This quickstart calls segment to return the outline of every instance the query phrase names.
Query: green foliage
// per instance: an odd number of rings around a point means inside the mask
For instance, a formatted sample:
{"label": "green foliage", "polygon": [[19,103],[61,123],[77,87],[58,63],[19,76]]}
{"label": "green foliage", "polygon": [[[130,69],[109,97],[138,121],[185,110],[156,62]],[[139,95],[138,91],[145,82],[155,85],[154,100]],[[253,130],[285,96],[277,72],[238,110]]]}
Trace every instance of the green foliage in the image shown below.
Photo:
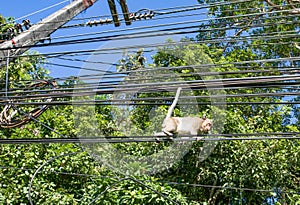
{"label": "green foliage", "polygon": [[[300,170],[299,162],[300,148],[299,140],[287,140],[243,141],[225,141],[217,143],[196,142],[192,145],[185,156],[176,160],[175,164],[162,163],[172,158],[176,158],[180,150],[188,144],[160,143],[131,143],[115,144],[109,147],[95,144],[83,147],[73,144],[0,145],[0,204],[28,204],[28,190],[30,181],[35,171],[48,160],[54,157],[58,157],[44,166],[32,181],[32,197],[35,204],[87,204],[97,198],[95,204],[172,204],[172,202],[153,191],[154,190],[182,204],[268,204],[267,198],[277,200],[277,204],[299,204]],[[246,42],[234,45],[221,42],[205,45],[184,38],[179,45],[168,39],[166,47],[161,47],[153,57],[153,65],[146,66],[142,50],[134,54],[124,54],[124,58],[120,60],[119,71],[127,75],[121,84],[146,85],[144,89],[148,91],[153,83],[177,82],[211,80],[215,77],[200,75],[206,72],[238,71],[248,66],[257,69],[280,65],[275,63],[260,63],[254,61],[259,59],[283,57],[298,55],[299,51],[292,46],[273,44],[279,41],[285,43],[292,39],[267,40],[267,44],[258,38]],[[137,93],[116,93],[112,95],[96,95],[96,97],[79,97],[72,100],[90,100],[105,101],[113,99],[126,99],[124,105],[68,106],[53,106],[41,115],[36,122],[31,122],[19,128],[11,129],[0,129],[0,138],[36,138],[102,136],[136,136],[150,135],[159,130],[163,119],[168,109],[167,105],[148,105],[144,99],[153,97],[152,104],[171,104],[175,92],[146,92],[142,90]],[[243,105],[228,105],[225,110],[209,105],[190,108],[190,106],[178,105],[173,114],[179,116],[208,114],[208,117],[215,116],[226,119],[222,133],[299,132],[299,123],[300,115],[298,107],[294,107],[292,115],[299,121],[290,120],[292,107],[269,104],[261,105]],[[48,71],[43,67],[43,59],[39,57],[23,57],[9,64],[9,88],[20,90],[32,80],[49,79]],[[248,22],[241,16],[247,12],[253,14],[266,5],[261,1],[250,1],[210,8],[209,15],[217,17],[240,16],[230,19],[221,18],[211,22],[210,28],[224,27],[238,22],[245,26]],[[263,22],[275,24],[258,29],[250,29],[242,30],[258,35],[280,31],[294,30],[297,25],[276,25],[275,18]],[[226,90],[214,94],[253,94],[279,91],[278,88],[259,89],[243,88],[235,90]],[[227,102],[280,102],[282,98],[270,98],[262,96],[253,98],[235,97],[226,98]],[[226,37],[228,33],[221,29],[217,30],[210,29],[212,32],[200,33],[197,40]],[[136,171],[133,180],[120,180],[125,176],[107,168],[118,164],[122,165],[125,171]],[[205,89],[192,90],[183,92],[185,96],[207,96],[213,93]],[[264,73],[251,72],[246,74],[225,74],[224,78],[260,76]],[[163,165],[166,171],[158,173],[153,177],[145,175],[150,168],[161,169]],[[153,158],[149,166],[144,159],[165,150],[164,156]],[[75,79],[64,82],[64,86],[71,87],[81,83]],[[240,68],[228,62],[240,62],[254,60]],[[166,69],[156,70],[151,67],[176,67],[173,73]],[[2,81],[1,88],[4,88],[5,70],[1,69],[0,74]],[[121,159],[113,164],[106,163],[110,157]],[[102,158],[98,161],[89,156],[96,152]],[[126,106],[133,98],[141,100],[134,104]],[[214,119],[215,130],[220,129],[218,119]],[[197,103],[209,102],[209,99],[198,98]],[[65,153],[80,152],[75,155],[59,157]],[[175,182],[171,186],[160,181]],[[4,18],[0,16],[0,23],[5,23]],[[298,18],[288,16],[289,21]],[[257,190],[273,190],[269,193]],[[51,131],[42,124],[55,129]],[[209,157],[204,156],[206,151],[210,153]],[[196,186],[197,184],[211,186],[215,187]],[[143,187],[137,180],[147,185]],[[282,2],[273,0],[278,4]]]}

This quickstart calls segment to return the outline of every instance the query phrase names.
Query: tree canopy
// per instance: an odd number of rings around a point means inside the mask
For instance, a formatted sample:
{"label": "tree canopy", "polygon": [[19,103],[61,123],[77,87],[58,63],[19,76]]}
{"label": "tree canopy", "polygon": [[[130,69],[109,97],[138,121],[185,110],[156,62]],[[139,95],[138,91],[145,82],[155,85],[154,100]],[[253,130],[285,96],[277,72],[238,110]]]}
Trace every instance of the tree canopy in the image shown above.
{"label": "tree canopy", "polygon": [[[285,93],[299,91],[299,81],[289,79],[285,77],[299,74],[298,61],[294,59],[299,53],[297,34],[298,26],[298,2],[276,0],[236,2],[225,3],[206,0],[209,20],[199,26],[199,34],[194,38],[184,38],[177,42],[167,38],[164,46],[157,47],[148,64],[143,50],[125,54],[115,68],[115,74],[119,78],[118,82],[108,82],[115,92],[94,92],[90,95],[66,96],[62,95],[56,98],[57,105],[53,104],[40,115],[20,127],[0,128],[0,139],[28,138],[32,139],[98,137],[105,140],[115,137],[130,139],[137,137],[152,137],[155,132],[160,131],[162,122],[173,99],[176,88],[180,86],[184,88],[179,102],[174,111],[173,116],[200,116],[205,115],[213,120],[214,130],[203,139],[195,142],[145,142],[89,144],[80,143],[68,144],[0,144],[0,203],[9,204],[184,204],[300,204],[300,146],[299,139],[271,139],[278,136],[299,136],[299,126],[300,118],[299,105],[284,102],[299,102],[299,97],[285,97]],[[44,66],[45,58],[37,56],[21,57],[10,63],[7,74],[5,69],[0,69],[2,96],[6,91],[6,78],[8,74],[8,90],[9,94],[27,96],[28,87],[42,80],[54,80]],[[57,87],[49,89],[33,89],[33,94],[70,89],[89,89],[80,78],[71,77],[61,82],[57,82]],[[25,105],[18,104],[19,100],[14,100],[10,109],[20,111],[14,117],[18,117],[27,112],[38,107],[32,102],[47,102],[40,99],[25,98]],[[94,106],[58,103],[58,102],[84,102],[95,101]],[[0,16],[0,23],[6,25],[6,19]],[[264,136],[264,140],[253,139]],[[5,109],[5,104],[1,104],[1,109]],[[0,32],[6,33],[2,26]]]}

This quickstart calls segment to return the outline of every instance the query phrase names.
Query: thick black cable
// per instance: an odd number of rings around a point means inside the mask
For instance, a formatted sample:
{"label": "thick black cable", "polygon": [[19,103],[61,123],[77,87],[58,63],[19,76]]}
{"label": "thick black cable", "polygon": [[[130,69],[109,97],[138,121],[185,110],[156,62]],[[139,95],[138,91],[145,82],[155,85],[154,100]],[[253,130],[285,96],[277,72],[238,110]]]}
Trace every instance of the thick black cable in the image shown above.
{"label": "thick black cable", "polygon": [[[133,70],[129,71],[114,71],[106,70],[102,68],[96,69],[88,67],[85,67],[70,65],[55,63],[46,63],[44,64],[68,68],[72,68],[76,69],[96,71],[100,73],[91,75],[92,76],[99,76],[107,78],[120,78],[120,75],[127,75],[131,73],[138,73],[138,75],[130,75],[131,80],[135,77],[144,77],[139,74],[148,72],[152,73],[165,70],[171,71],[171,70],[175,71],[179,71],[183,69],[195,69],[196,71],[192,71],[188,73],[178,73],[178,75],[185,76],[190,76],[195,75],[206,76],[235,74],[256,73],[284,73],[286,74],[290,72],[293,73],[296,71],[300,71],[300,69],[294,67],[283,69],[285,68],[271,67],[267,67],[263,70],[249,70],[252,68],[257,68],[260,66],[246,66],[247,70],[229,71],[215,71],[214,67],[223,66],[216,64],[207,64],[193,65],[183,66],[161,67],[146,67],[142,69]],[[197,70],[204,69],[204,68],[211,69],[211,71],[197,72]],[[166,76],[171,74],[162,73],[162,74],[158,73],[158,77],[161,76]],[[267,68],[278,68],[271,70],[267,70]],[[83,63],[88,61],[82,60]],[[225,68],[230,64],[229,62]],[[121,64],[115,64],[117,66]],[[240,65],[239,68],[243,68]],[[75,77],[79,79],[79,77],[80,76]],[[83,77],[80,79],[84,79]],[[59,78],[55,78],[58,80]],[[79,59],[76,60],[79,61]]]}
{"label": "thick black cable", "polygon": [[[53,92],[56,90],[46,90],[51,93],[42,94],[14,95],[13,96],[9,93],[10,100],[17,99],[30,99],[48,97],[64,97],[87,96],[96,94],[110,94],[116,92],[135,92],[141,90],[141,89],[151,91],[162,91],[168,89],[176,89],[177,87],[188,88],[216,88],[223,89],[223,87],[228,86],[246,84],[250,84],[272,82],[291,80],[294,81],[300,79],[300,75],[293,75],[288,76],[284,76],[260,77],[240,78],[234,78],[207,80],[176,81],[162,82],[153,82],[141,84],[129,84],[109,86],[105,86],[81,87],[82,91],[74,92],[74,89],[72,89],[68,92]],[[298,92],[279,92],[277,93],[269,93],[247,94],[235,94],[225,95],[197,96],[193,97],[200,98],[211,98],[228,97],[251,96],[271,96],[298,95]],[[6,100],[6,98],[0,96],[0,100]],[[18,94],[15,91],[14,94]]]}
{"label": "thick black cable", "polygon": [[[9,96],[9,100],[6,99],[6,97],[0,97],[0,104],[5,105],[11,103],[11,101],[16,105],[41,104],[51,104],[51,102],[21,102],[28,100],[38,100],[45,99],[50,97],[55,98],[74,97],[76,100],[76,97],[88,96],[92,96],[104,94],[110,94],[123,92],[125,93],[129,92],[140,93],[162,93],[167,91],[165,90],[174,90],[179,87],[186,88],[196,91],[203,90],[207,90],[207,84],[200,83],[190,84],[186,84],[183,82],[173,82],[168,85],[157,85],[141,86],[134,84],[130,86],[123,86],[119,88],[110,86],[105,88],[89,87],[84,87],[64,89],[61,91],[54,92],[50,90],[48,93],[36,94],[21,95],[21,91],[19,95]],[[288,87],[293,91],[278,91],[274,93],[265,92],[255,93],[221,94],[209,94],[200,96],[196,95],[185,96],[181,96],[181,99],[187,99],[191,98],[196,99],[216,99],[221,98],[250,97],[265,97],[296,96],[300,94],[297,92],[292,87]],[[217,84],[209,88],[209,90],[220,90],[254,88],[281,88],[276,86],[253,86],[258,82],[248,84],[248,86],[244,87],[240,86],[238,82],[233,84],[239,86],[232,87],[225,87],[222,83],[219,85]],[[132,98],[129,100],[136,102],[143,101],[169,100],[169,97],[145,97],[143,98]],[[94,102],[100,103],[103,102],[126,102],[130,99],[107,99],[105,100],[95,100]],[[296,88],[299,87],[299,83],[295,83]]]}
{"label": "thick black cable", "polygon": [[[66,103],[58,101],[52,103],[50,102],[22,102],[22,100],[38,100],[51,97],[53,98],[57,98],[74,97],[72,98],[87,96],[93,96],[103,94],[110,94],[124,92],[131,92],[138,93],[140,89],[126,89],[128,90],[100,91],[93,91],[62,93],[50,94],[46,95],[42,94],[33,96],[21,96],[23,97],[18,96],[10,97],[9,101],[6,100],[6,98],[0,98],[0,105],[5,105],[13,103],[15,105],[48,105],[55,104],[53,105],[62,104]],[[187,96],[181,97],[181,99],[212,99],[227,98],[225,99],[232,98],[243,98],[241,97],[249,98],[264,97],[262,98],[278,97],[299,96],[300,92],[279,92],[275,93],[258,93],[236,94],[229,94],[209,95],[195,96],[197,95]],[[84,102],[88,103],[90,102],[99,104],[100,103],[116,103],[129,102],[127,101],[134,102],[154,101],[159,100],[171,100],[171,97],[146,97],[144,98],[118,99],[95,100],[91,101],[86,100],[84,101],[78,101],[80,103]],[[161,87],[160,90],[162,93],[164,90],[168,90],[172,89],[175,90],[178,86],[174,87]],[[148,92],[157,92],[157,90],[149,89],[148,88]],[[72,103],[76,104],[76,99],[74,102]],[[66,104],[71,104],[68,101]]]}
{"label": "thick black cable", "polygon": [[[165,90],[169,90],[173,89],[174,90],[179,87],[187,88],[185,87],[187,86],[178,84],[174,86],[162,86],[154,88],[145,87],[135,88],[133,84],[133,88],[123,89],[113,89],[113,88],[106,90],[95,89],[86,91],[74,92],[64,92],[44,94],[29,95],[19,96],[9,96],[9,100],[6,99],[6,97],[0,97],[0,105],[6,105],[12,102],[16,105],[42,105],[51,104],[51,102],[47,103],[48,102],[20,102],[23,100],[39,100],[50,97],[54,98],[58,98],[73,97],[73,98],[87,96],[92,96],[104,94],[110,94],[124,92],[124,93],[129,92],[139,93],[141,89],[144,89],[143,93],[148,92],[165,92]],[[300,92],[279,92],[273,93],[264,92],[260,93],[256,93],[234,94],[218,94],[198,96],[194,95],[189,96],[181,97],[181,99],[207,99],[230,98],[245,97],[249,98],[258,97],[265,97],[263,98],[272,97],[295,96],[300,95]],[[162,97],[148,97],[146,98],[131,98],[130,100],[135,102],[139,101],[160,100],[167,100],[170,98]],[[109,99],[111,100],[105,99],[107,100],[97,100],[93,101],[99,103],[104,102],[108,103],[115,102],[128,102],[129,99]],[[195,88],[201,87],[205,88],[207,86],[203,85],[199,86],[200,85],[191,85],[187,87],[193,90],[200,90]],[[219,87],[219,89],[224,90],[223,87]],[[207,90],[205,89],[199,89],[202,90]]]}
{"label": "thick black cable", "polygon": [[[212,80],[200,80],[182,81],[182,77],[190,77],[189,76],[168,76],[168,78],[164,78],[158,77],[155,81],[151,78],[143,78],[135,80],[122,80],[123,76],[118,76],[118,80],[111,80],[114,78],[105,78],[98,82],[99,78],[89,78],[89,80],[93,80],[95,82],[79,84],[75,86],[62,85],[54,89],[42,89],[30,88],[30,89],[22,87],[11,89],[7,92],[3,89],[0,90],[0,96],[3,95],[17,96],[21,98],[26,95],[29,98],[39,94],[36,92],[43,92],[43,96],[47,97],[46,93],[57,92],[55,93],[64,92],[70,92],[83,91],[87,90],[89,91],[94,90],[98,91],[108,89],[117,89],[120,91],[121,88],[127,89],[133,86],[137,88],[144,88],[150,85],[155,86],[169,85],[173,84],[165,81],[172,79],[175,85],[182,84],[186,83],[189,86],[194,88],[194,90],[201,89],[207,89],[203,85],[208,86],[212,89],[227,89],[250,88],[266,88],[270,87],[277,88],[288,87],[296,89],[299,84],[299,76],[297,75],[268,76],[241,78],[223,78]],[[157,88],[158,92],[161,89]],[[70,78],[71,80],[75,79]]]}
{"label": "thick black cable", "polygon": [[[144,77],[139,74],[146,72],[152,73],[156,72],[158,78],[167,76],[170,74],[157,74],[157,71],[167,70],[169,71],[173,70],[175,75],[175,71],[178,70],[193,68],[197,70],[199,68],[208,68],[214,66],[211,64],[205,64],[201,65],[180,66],[168,67],[146,67],[142,69],[135,71],[125,71],[120,72],[112,71],[105,72],[105,74],[101,73],[97,74],[89,74],[74,76],[68,76],[55,78],[51,79],[57,82],[63,81],[79,79],[83,81],[88,80],[98,80],[99,78],[103,79],[101,82],[105,82],[104,80],[114,81],[112,80],[117,78],[120,83],[120,76],[125,77],[130,74],[130,79],[126,79],[122,80],[123,83],[133,81],[139,81],[140,77]],[[221,72],[213,71],[207,71],[199,73],[200,72],[190,72],[186,74],[178,73],[178,75],[183,76],[190,76],[194,75],[205,76],[216,76],[214,75],[222,76],[238,74],[245,74],[268,73],[273,74],[271,73],[288,74],[295,74],[300,73],[300,69],[292,66],[286,66],[282,67],[274,66],[264,66],[264,70],[261,70],[261,66],[252,65],[248,66],[235,65],[234,67],[242,70],[230,71],[219,71]],[[42,80],[47,81],[50,79],[41,79],[37,80],[33,79],[31,80],[27,80],[9,81],[13,84],[17,84],[21,82],[28,83],[36,83]],[[223,67],[227,69],[228,65],[222,64],[215,64],[216,67]],[[6,82],[0,80],[0,85]],[[137,79],[130,80],[134,77],[139,77]],[[17,88],[11,89],[11,91],[19,89]],[[99,72],[103,72],[103,70],[99,70]],[[256,71],[255,68],[260,68]],[[65,65],[59,64],[61,66]]]}
{"label": "thick black cable", "polygon": [[[84,137],[84,136],[76,138],[35,138],[37,139],[29,138],[0,139],[0,144],[44,144],[57,143],[59,144],[74,143],[92,144],[97,143],[130,143],[153,142],[184,142],[191,141],[189,142],[206,141],[214,142],[231,141],[251,141],[264,140],[262,141],[271,140],[300,140],[300,133],[298,132],[288,133],[282,132],[280,133],[255,133],[223,134],[210,134],[206,135],[192,136],[188,135],[183,137],[177,137],[173,138],[167,137],[141,136],[124,136],[114,137],[110,136],[94,137]],[[246,136],[244,137],[238,137],[240,136]]]}
{"label": "thick black cable", "polygon": [[[103,102],[91,101],[85,100],[87,101],[55,101],[50,103],[44,102],[46,103],[38,103],[40,102],[26,103],[18,102],[14,105],[22,106],[29,105],[47,105],[58,106],[64,105],[91,106],[124,106],[122,107],[131,106],[154,106],[167,105],[171,105],[171,103],[161,103],[157,102],[153,103],[149,103],[145,102],[139,103],[133,101],[127,102],[129,101],[119,102]],[[214,106],[221,105],[258,105],[262,106],[267,105],[299,105],[300,101],[295,101],[275,102],[245,102],[235,102],[230,101],[226,102],[209,102],[181,103],[181,105],[210,105]],[[0,105],[4,105],[4,103],[0,103]],[[125,104],[123,103],[126,102]]]}
{"label": "thick black cable", "polygon": [[[292,80],[290,81],[294,82],[298,82],[295,80],[299,80],[300,74],[293,74],[293,71],[289,76],[288,73],[284,71],[284,75],[254,76],[250,77],[238,77],[220,78],[221,75],[233,74],[250,73],[246,71],[236,72],[227,71],[221,72],[196,72],[189,74],[180,73],[176,74],[176,73],[156,75],[158,77],[154,79],[147,76],[142,75],[146,70],[140,70],[139,75],[128,75],[129,79],[125,79],[126,75],[122,75],[121,72],[111,76],[108,74],[96,76],[95,78],[90,78],[87,80],[94,80],[90,83],[77,84],[77,88],[82,87],[86,89],[103,88],[112,88],[107,86],[124,87],[137,86],[141,86],[155,85],[155,83],[159,85],[168,85],[171,83],[164,81],[173,79],[174,83],[187,83],[191,84],[196,83],[200,83],[208,85],[218,83],[222,80],[222,85],[226,86],[227,82],[230,83],[239,81],[243,84],[256,83],[261,83]],[[203,78],[203,80],[187,80],[183,81],[184,77],[192,77],[197,76]],[[20,93],[27,93],[39,91],[38,89],[30,88],[32,89],[26,88],[26,91],[21,91]],[[155,73],[161,69],[153,69],[152,71],[150,70],[145,74],[151,75]],[[208,76],[216,76],[216,78],[209,80],[204,80]],[[75,78],[69,78],[72,80],[85,80],[77,77]],[[10,92],[7,94],[19,94],[16,92]],[[40,89],[46,92],[53,90]],[[167,68],[168,71],[172,71],[174,69]],[[0,94],[4,94],[3,88],[0,93]],[[65,90],[55,89],[57,91],[63,91]],[[20,90],[21,88],[15,88],[15,90]],[[279,72],[275,70],[272,72],[276,73]],[[188,69],[194,67],[184,67]],[[140,81],[144,83],[139,84]],[[174,71],[177,69],[175,67]],[[77,90],[75,88],[72,90]],[[95,85],[91,86],[88,85]]]}

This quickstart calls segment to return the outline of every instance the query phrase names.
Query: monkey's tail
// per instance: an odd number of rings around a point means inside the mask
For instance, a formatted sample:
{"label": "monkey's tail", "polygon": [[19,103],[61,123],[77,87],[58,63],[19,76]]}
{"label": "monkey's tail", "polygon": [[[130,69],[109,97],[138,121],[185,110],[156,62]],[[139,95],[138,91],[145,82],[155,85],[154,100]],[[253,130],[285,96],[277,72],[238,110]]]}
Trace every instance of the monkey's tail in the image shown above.
{"label": "monkey's tail", "polygon": [[178,87],[175,97],[174,101],[173,102],[168,111],[167,115],[165,119],[166,119],[170,118],[175,107],[178,101],[179,96],[182,89],[181,87]]}

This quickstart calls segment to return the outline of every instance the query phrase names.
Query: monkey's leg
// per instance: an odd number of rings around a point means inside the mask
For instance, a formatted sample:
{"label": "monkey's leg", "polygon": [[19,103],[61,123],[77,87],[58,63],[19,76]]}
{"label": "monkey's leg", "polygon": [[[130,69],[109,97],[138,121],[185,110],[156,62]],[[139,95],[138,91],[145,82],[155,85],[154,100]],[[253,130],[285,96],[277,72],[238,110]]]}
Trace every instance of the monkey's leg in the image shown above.
{"label": "monkey's leg", "polygon": [[173,119],[175,118],[170,117],[172,118],[167,118],[164,120],[163,127],[162,131],[167,135],[169,136],[173,136],[173,133],[177,131],[177,124],[175,120]]}
{"label": "monkey's leg", "polygon": [[171,117],[172,118],[167,118],[164,122],[163,128],[162,130],[165,134],[169,136],[173,136],[175,134],[173,133],[177,131],[177,124],[175,120]]}

